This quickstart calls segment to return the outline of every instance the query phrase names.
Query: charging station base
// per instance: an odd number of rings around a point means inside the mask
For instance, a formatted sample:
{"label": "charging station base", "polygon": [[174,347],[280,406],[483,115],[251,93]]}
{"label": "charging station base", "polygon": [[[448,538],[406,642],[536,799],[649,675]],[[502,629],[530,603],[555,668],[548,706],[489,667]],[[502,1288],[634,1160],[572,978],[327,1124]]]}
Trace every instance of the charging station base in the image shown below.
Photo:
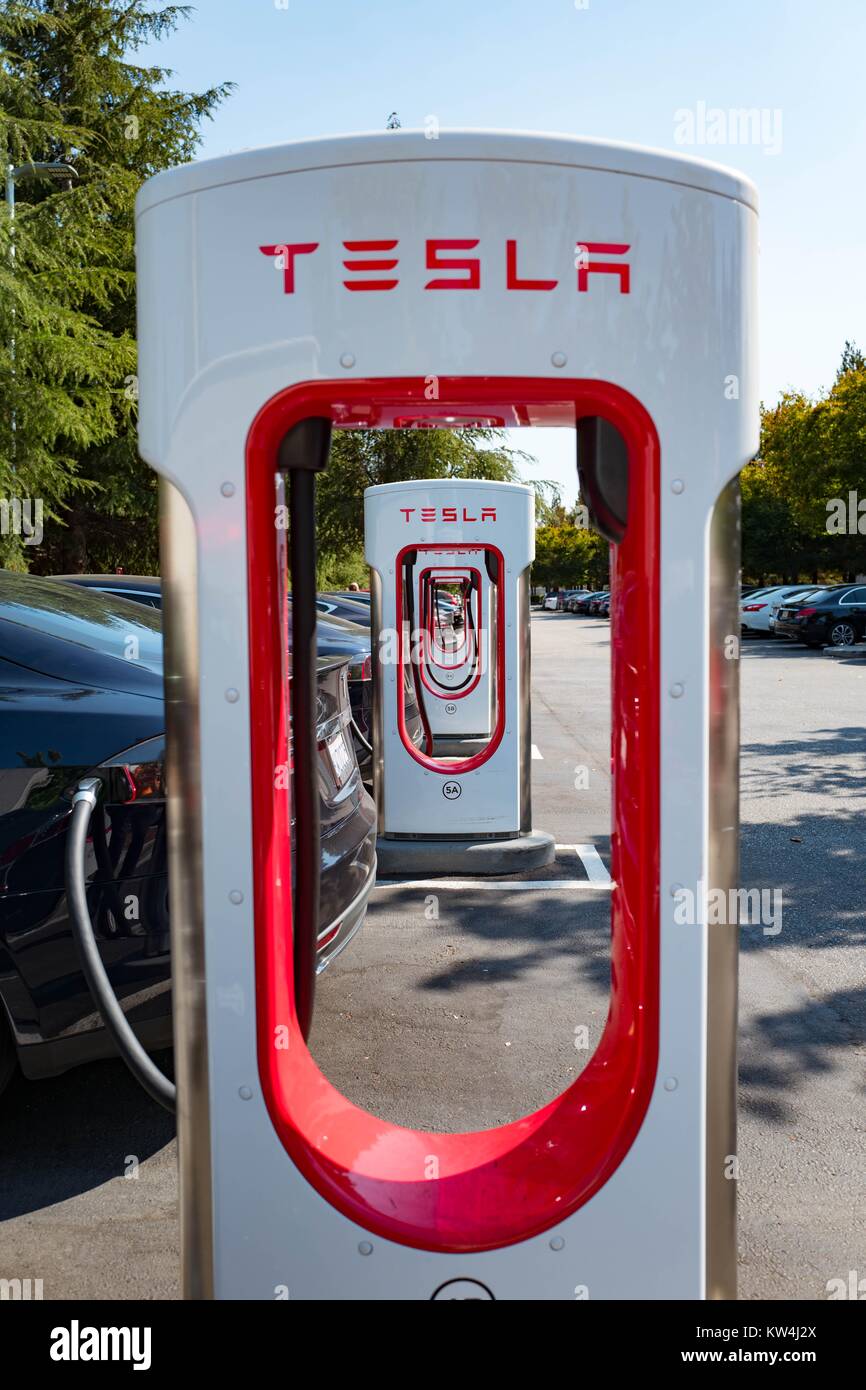
{"label": "charging station base", "polygon": [[462,875],[470,877],[516,874],[545,867],[555,860],[555,840],[545,831],[533,830],[510,839],[412,839],[378,836],[377,843],[378,876],[386,878],[405,875],[441,876]]}

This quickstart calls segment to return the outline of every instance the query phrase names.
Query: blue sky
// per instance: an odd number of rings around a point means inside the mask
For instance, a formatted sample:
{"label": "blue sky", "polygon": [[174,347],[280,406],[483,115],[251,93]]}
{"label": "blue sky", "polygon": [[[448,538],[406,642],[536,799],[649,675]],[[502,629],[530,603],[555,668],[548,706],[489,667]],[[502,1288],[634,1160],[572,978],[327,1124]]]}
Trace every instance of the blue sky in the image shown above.
{"label": "blue sky", "polygon": [[[706,157],[741,169],[757,183],[761,199],[761,394],[770,403],[789,385],[813,394],[831,383],[846,337],[866,348],[866,102],[864,98],[865,0],[736,0],[709,6],[696,0],[400,0],[199,0],[188,24],[138,57],[174,68],[173,85],[196,90],[230,78],[238,87],[204,131],[202,156],[324,134],[381,129],[394,109],[405,127],[421,126],[432,114],[443,128],[465,126],[564,132],[639,143]],[[697,112],[757,107],[763,114],[764,132],[754,143],[680,145],[676,139],[678,112]],[[516,439],[539,456],[539,476],[556,478],[573,499],[573,442],[566,432],[546,431]]]}

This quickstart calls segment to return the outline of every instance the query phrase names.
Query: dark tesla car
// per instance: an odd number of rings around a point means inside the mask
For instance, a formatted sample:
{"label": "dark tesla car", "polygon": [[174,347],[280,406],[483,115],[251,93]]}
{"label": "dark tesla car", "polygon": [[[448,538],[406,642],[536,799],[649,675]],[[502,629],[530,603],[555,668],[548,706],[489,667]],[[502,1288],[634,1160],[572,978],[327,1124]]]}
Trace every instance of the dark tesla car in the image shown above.
{"label": "dark tesla car", "polygon": [[[347,675],[352,717],[360,738],[355,739],[357,757],[364,780],[369,784],[373,776],[372,757],[367,747],[373,740],[372,655],[371,651],[369,593],[351,595],[358,616],[353,620],[332,609],[324,611],[323,605],[331,596],[319,595],[317,623],[317,651],[319,656],[344,656],[349,662]],[[161,609],[161,581],[159,577],[116,575],[73,575],[53,576],[62,582],[126,598]],[[405,709],[407,730],[414,746],[420,746],[425,737],[410,670],[407,666],[405,676]]]}
{"label": "dark tesla car", "polygon": [[70,574],[50,576],[54,579],[121,597],[159,609],[162,605],[161,590],[161,581],[159,577],[118,574],[92,574],[86,575]]}
{"label": "dark tesla car", "polygon": [[[0,1083],[7,1079],[17,1059],[27,1077],[47,1076],[114,1052],[79,969],[64,889],[64,856],[71,795],[82,776],[100,776],[104,794],[89,828],[87,869],[89,904],[106,969],[143,1045],[154,1050],[171,1042],[169,933],[164,786],[164,715],[160,612],[107,594],[30,576],[0,573]],[[375,877],[375,806],[362,784],[351,740],[345,657],[319,658],[317,707],[322,854],[319,968],[328,963],[361,925]]]}
{"label": "dark tesla car", "polygon": [[790,637],[811,647],[833,646],[845,647],[863,639],[866,632],[866,584],[841,584],[810,592],[799,601],[789,602],[780,606],[775,618],[775,634]]}
{"label": "dark tesla car", "polygon": [[370,599],[365,603],[353,598],[338,594],[324,593],[317,596],[317,607],[320,613],[327,619],[335,616],[362,626],[370,627],[371,619]]}

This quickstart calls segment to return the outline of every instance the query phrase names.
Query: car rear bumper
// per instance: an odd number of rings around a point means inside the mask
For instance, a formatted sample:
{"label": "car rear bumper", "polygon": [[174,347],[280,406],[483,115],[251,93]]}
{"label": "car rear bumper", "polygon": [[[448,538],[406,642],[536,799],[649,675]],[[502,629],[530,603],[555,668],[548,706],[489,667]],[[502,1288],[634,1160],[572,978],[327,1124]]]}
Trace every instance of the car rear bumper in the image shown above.
{"label": "car rear bumper", "polygon": [[316,973],[319,974],[327,968],[349,943],[363,924],[376,876],[376,858],[373,854],[372,870],[356,897],[343,911],[334,923],[320,932],[318,939]]}
{"label": "car rear bumper", "polygon": [[774,631],[776,635],[787,637],[804,642],[811,642],[826,641],[826,632],[823,624],[805,623],[776,618]]}

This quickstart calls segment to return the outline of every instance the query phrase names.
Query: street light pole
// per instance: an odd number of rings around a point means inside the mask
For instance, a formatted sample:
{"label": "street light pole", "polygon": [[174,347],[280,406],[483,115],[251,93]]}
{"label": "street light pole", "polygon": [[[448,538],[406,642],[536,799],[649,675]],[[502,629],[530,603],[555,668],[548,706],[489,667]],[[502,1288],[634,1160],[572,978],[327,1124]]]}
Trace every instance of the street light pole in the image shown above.
{"label": "street light pole", "polygon": [[15,213],[15,189],[17,180],[27,177],[35,177],[42,174],[52,177],[78,178],[77,169],[64,161],[35,161],[15,166],[7,163],[5,193],[7,206],[9,210],[10,221],[14,221]]}

